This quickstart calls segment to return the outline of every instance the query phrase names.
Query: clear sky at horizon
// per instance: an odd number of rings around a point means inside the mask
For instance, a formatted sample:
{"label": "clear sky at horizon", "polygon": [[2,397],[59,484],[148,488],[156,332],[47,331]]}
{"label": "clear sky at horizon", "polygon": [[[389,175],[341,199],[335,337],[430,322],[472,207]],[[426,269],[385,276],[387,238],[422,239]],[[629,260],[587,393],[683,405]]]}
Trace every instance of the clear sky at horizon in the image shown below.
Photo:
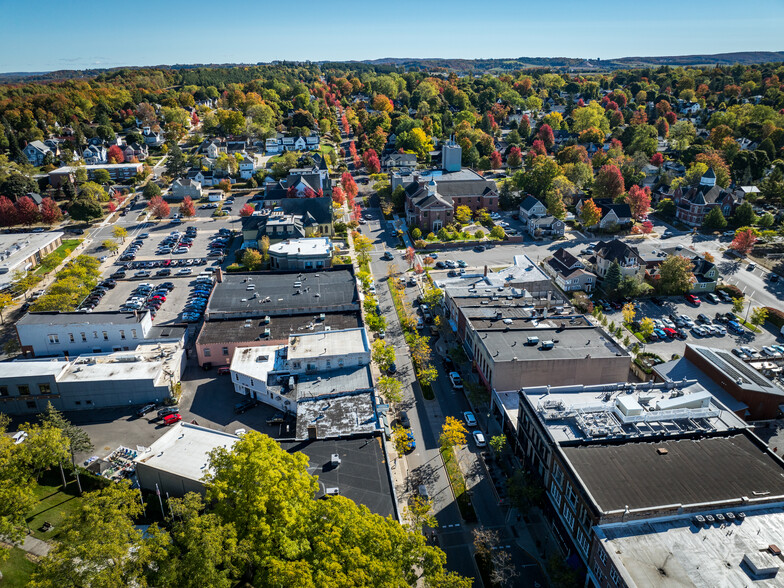
{"label": "clear sky at horizon", "polygon": [[498,58],[507,57],[568,57],[601,58],[784,50],[784,0],[700,0],[645,2],[610,0],[600,3],[566,0],[557,3],[499,0],[489,6],[464,0],[437,2],[404,0],[388,3],[347,0],[332,3],[321,1],[278,2],[237,0],[228,4],[198,0],[138,0],[134,3],[106,3],[0,0],[0,72],[33,71],[195,63],[252,63],[279,60],[357,60],[390,57]]}

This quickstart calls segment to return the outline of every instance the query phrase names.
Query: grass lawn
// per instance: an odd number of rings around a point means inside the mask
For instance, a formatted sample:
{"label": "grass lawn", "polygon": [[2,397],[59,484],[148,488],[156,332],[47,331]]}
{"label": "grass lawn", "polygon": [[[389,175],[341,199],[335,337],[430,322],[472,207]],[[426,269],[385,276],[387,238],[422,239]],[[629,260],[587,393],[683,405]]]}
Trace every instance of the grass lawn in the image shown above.
{"label": "grass lawn", "polygon": [[65,250],[72,251],[83,239],[69,239],[63,241],[57,249],[43,258],[39,266],[34,273],[37,274],[42,275],[55,269],[63,260],[68,254]]}
{"label": "grass lawn", "polygon": [[4,588],[20,588],[27,585],[36,566],[34,562],[30,560],[25,552],[19,548],[13,547],[10,550],[9,558],[0,563],[0,571],[3,575],[3,579],[0,583]]}
{"label": "grass lawn", "polygon": [[448,476],[462,517],[468,522],[473,522],[477,520],[475,511],[472,505],[466,489],[465,480],[457,462],[454,450],[450,447],[441,447],[440,451],[444,464]]}

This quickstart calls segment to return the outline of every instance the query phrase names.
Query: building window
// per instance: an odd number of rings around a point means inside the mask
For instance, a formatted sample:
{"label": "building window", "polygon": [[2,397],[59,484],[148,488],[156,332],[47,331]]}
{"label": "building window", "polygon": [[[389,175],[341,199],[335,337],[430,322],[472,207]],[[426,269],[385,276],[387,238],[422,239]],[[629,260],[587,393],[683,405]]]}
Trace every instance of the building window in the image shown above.
{"label": "building window", "polygon": [[48,335],[49,343],[52,344],[59,344],[59,336],[55,334],[50,334]]}
{"label": "building window", "polygon": [[557,464],[553,465],[552,475],[553,479],[559,487],[563,485],[563,472]]}
{"label": "building window", "polygon": [[81,334],[80,332],[82,342],[86,342],[87,338],[86,337],[86,333],[82,332]]}
{"label": "building window", "polygon": [[598,582],[601,583],[604,581],[604,574],[601,569],[598,562],[594,564],[594,571]]}
{"label": "building window", "polygon": [[211,349],[209,348],[204,348],[204,356],[207,357],[211,357]]}
{"label": "building window", "polygon": [[92,400],[86,400],[86,405],[91,405],[93,404]]}
{"label": "building window", "polygon": [[611,567],[610,570],[609,574],[610,578],[614,584],[618,585],[620,580],[620,577],[617,571],[616,571],[615,567]]}
{"label": "building window", "polygon": [[137,333],[136,329],[133,329],[131,330],[132,338],[136,339],[137,337]]}
{"label": "building window", "polygon": [[568,502],[573,506],[575,505],[576,497],[576,495],[573,489],[570,485],[567,485],[566,492],[566,497]]}
{"label": "building window", "polygon": [[10,396],[8,386],[0,386],[0,396],[5,397]]}
{"label": "building window", "polygon": [[75,339],[73,333],[69,333],[69,340],[71,343],[75,342]]}
{"label": "building window", "polygon": [[601,547],[597,550],[598,552],[598,556],[602,564],[606,565],[607,563],[607,555],[606,551],[602,548]]}
{"label": "building window", "polygon": [[229,355],[229,351],[228,347],[224,347],[223,346],[222,351],[223,356],[227,356]]}
{"label": "building window", "polygon": [[327,369],[331,368],[331,362],[330,360],[326,360],[326,365]]}
{"label": "building window", "polygon": [[34,401],[27,401],[27,403],[26,404],[28,409],[36,409],[37,407],[36,402]]}
{"label": "building window", "polygon": [[44,383],[38,385],[40,393],[41,394],[51,394],[51,389],[50,384],[46,383]]}
{"label": "building window", "polygon": [[123,341],[125,338],[125,334],[124,330],[120,330],[120,336]]}
{"label": "building window", "polygon": [[17,388],[20,395],[25,396],[30,395],[30,391],[29,386],[25,385],[18,385]]}
{"label": "building window", "polygon": [[94,331],[94,339],[98,339],[98,332],[96,331]]}
{"label": "building window", "polygon": [[568,530],[570,530],[574,527],[574,523],[575,519],[573,514],[570,508],[566,504],[563,513],[564,519],[567,525]]}
{"label": "building window", "polygon": [[103,338],[106,342],[108,339],[108,333],[105,331],[102,332]]}
{"label": "building window", "polygon": [[550,492],[552,500],[556,507],[560,507],[561,503],[561,494],[556,485],[552,483],[550,488]]}
{"label": "building window", "polygon": [[75,401],[75,405],[79,406],[81,405],[81,401]]}
{"label": "building window", "polygon": [[590,546],[588,538],[582,530],[577,530],[577,542],[583,552],[587,555]]}
{"label": "building window", "polygon": [[250,382],[250,386],[254,386],[255,384],[254,385],[254,381],[251,377]]}
{"label": "building window", "polygon": [[296,369],[300,369],[301,365],[300,362],[294,362],[293,364],[293,368]]}

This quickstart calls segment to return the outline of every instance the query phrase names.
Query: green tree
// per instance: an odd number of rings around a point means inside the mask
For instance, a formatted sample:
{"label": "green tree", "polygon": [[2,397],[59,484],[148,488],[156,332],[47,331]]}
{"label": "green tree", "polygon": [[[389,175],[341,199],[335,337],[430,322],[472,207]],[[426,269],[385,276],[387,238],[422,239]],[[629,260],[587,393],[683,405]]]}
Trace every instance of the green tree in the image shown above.
{"label": "green tree", "polygon": [[644,317],[640,322],[640,329],[639,331],[645,340],[647,340],[653,332],[655,326],[653,320],[648,317]]}
{"label": "green tree", "polygon": [[493,239],[502,240],[506,235],[505,231],[504,231],[503,227],[498,226],[494,226],[490,231],[490,235]]}
{"label": "green tree", "polygon": [[116,240],[112,239],[107,239],[101,242],[101,246],[106,249],[113,253],[119,249],[119,245]]}
{"label": "green tree", "polygon": [[396,378],[389,376],[382,376],[377,383],[377,390],[387,401],[393,404],[398,403],[402,401],[402,383]]}
{"label": "green tree", "polygon": [[173,178],[177,178],[183,175],[189,167],[179,146],[175,143],[169,144],[169,151],[167,155],[166,166],[166,171],[167,175]]}
{"label": "green tree", "polygon": [[732,298],[732,312],[738,315],[742,313],[745,305],[744,297],[738,297],[736,298]]}
{"label": "green tree", "polygon": [[507,481],[507,489],[510,502],[513,507],[522,512],[528,512],[532,506],[538,505],[542,500],[544,496],[544,489],[529,473],[522,470],[516,470]]}
{"label": "green tree", "polygon": [[702,226],[703,229],[709,231],[720,231],[727,227],[727,221],[719,206],[711,208],[705,217]]}
{"label": "green tree", "polygon": [[442,289],[436,287],[432,287],[427,289],[422,296],[422,302],[427,305],[431,307],[435,307],[439,306],[442,302],[444,298],[444,293]]}
{"label": "green tree", "polygon": [[141,515],[143,510],[136,491],[126,482],[111,485],[99,491],[85,494],[75,507],[74,511],[62,524],[61,539],[47,557],[42,559],[28,586],[35,588],[59,588],[89,586],[100,588],[135,585],[146,586],[144,571],[152,556],[142,540],[142,533],[134,525],[133,519]]}
{"label": "green tree", "polygon": [[9,293],[5,292],[0,292],[0,319],[4,325],[3,311],[13,302],[13,298]]}
{"label": "green tree", "polygon": [[751,310],[751,317],[750,322],[754,325],[758,326],[763,324],[767,320],[768,314],[768,310],[763,307],[758,307]]}
{"label": "green tree", "polygon": [[505,435],[498,435],[490,438],[489,444],[492,449],[496,455],[500,455],[503,451],[507,444],[507,440]]}
{"label": "green tree", "polygon": [[112,234],[114,238],[120,239],[123,243],[127,235],[127,230],[123,227],[117,224],[112,230]]}
{"label": "green tree", "polygon": [[69,213],[72,219],[79,221],[84,221],[89,222],[103,216],[103,210],[100,204],[95,199],[81,196],[77,196],[71,203],[69,207]]}
{"label": "green tree", "polygon": [[455,213],[455,219],[462,224],[466,224],[469,223],[472,217],[472,211],[468,206],[464,205],[459,205]]}
{"label": "green tree", "polygon": [[409,521],[412,531],[419,533],[423,526],[437,527],[438,523],[437,519],[432,514],[432,501],[426,499],[422,496],[416,495],[409,500],[409,505],[405,510],[406,517]]}
{"label": "green tree", "polygon": [[734,227],[741,227],[750,226],[756,223],[757,219],[756,215],[753,210],[752,204],[748,202],[745,202],[737,207],[731,218]]}
{"label": "green tree", "polygon": [[435,367],[431,365],[424,365],[417,368],[416,376],[421,385],[425,386],[429,386],[438,379],[438,373]]}
{"label": "green tree", "polygon": [[104,169],[99,169],[94,171],[93,176],[94,180],[98,183],[102,185],[107,185],[113,182],[108,171]]}
{"label": "green tree", "polygon": [[396,357],[394,347],[390,344],[381,339],[376,339],[371,346],[371,353],[372,359],[382,371],[387,371],[391,364],[395,362]]}
{"label": "green tree", "polygon": [[682,294],[688,292],[692,285],[694,278],[692,271],[692,263],[688,258],[678,255],[670,255],[661,264],[659,270],[659,289],[662,293],[669,294]]}
{"label": "green tree", "polygon": [[242,264],[251,271],[257,271],[261,266],[263,261],[263,257],[261,253],[257,250],[250,248],[246,248],[242,256]]}
{"label": "green tree", "polygon": [[160,187],[154,181],[150,181],[143,187],[142,194],[145,199],[150,200],[157,196],[161,196],[162,193]]}
{"label": "green tree", "polygon": [[603,280],[602,285],[603,290],[609,295],[614,295],[620,283],[622,276],[621,268],[617,261],[613,261],[606,273]]}

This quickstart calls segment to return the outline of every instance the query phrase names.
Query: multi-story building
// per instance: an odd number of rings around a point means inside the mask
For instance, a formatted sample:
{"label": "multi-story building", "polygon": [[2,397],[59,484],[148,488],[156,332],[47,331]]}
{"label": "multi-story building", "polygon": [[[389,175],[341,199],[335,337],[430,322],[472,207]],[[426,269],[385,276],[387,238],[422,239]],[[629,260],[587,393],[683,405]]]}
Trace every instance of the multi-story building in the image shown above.
{"label": "multi-story building", "polygon": [[44,257],[58,248],[61,244],[64,233],[53,231],[38,233],[13,233],[0,235],[0,291],[8,289],[16,278],[15,273],[28,271],[38,265]]}
{"label": "multi-story building", "polygon": [[23,150],[24,155],[25,155],[32,166],[39,166],[43,165],[44,160],[47,155],[53,153],[51,149],[41,141],[36,140],[27,144]]}
{"label": "multi-story building", "polygon": [[314,237],[281,241],[270,246],[268,253],[270,257],[271,269],[278,270],[318,270],[331,267],[332,263],[333,246],[330,237]]}
{"label": "multi-story building", "polygon": [[[120,182],[132,179],[142,171],[143,165],[140,163],[123,163],[121,164],[109,164],[87,165],[81,166],[86,172],[89,180],[93,180],[97,170],[106,170],[109,174],[111,179],[116,182]],[[75,172],[77,168],[73,166],[64,166],[48,172],[49,182],[53,187],[57,187],[61,185],[67,180],[73,181]]]}
{"label": "multi-story building", "polygon": [[595,253],[592,259],[594,263],[594,271],[600,278],[604,278],[611,265],[616,261],[620,266],[622,276],[626,276],[642,278],[644,274],[645,264],[636,247],[630,246],[618,239],[614,239],[611,241],[600,241],[595,247]]}
{"label": "multi-story building", "polygon": [[[747,430],[745,423],[693,379],[674,383],[626,383],[523,388],[520,392],[515,448],[527,467],[543,484],[548,500],[546,510],[565,551],[577,554],[586,567],[587,583],[594,586],[658,586],[662,577],[679,578],[678,555],[663,556],[635,570],[638,580],[631,582],[613,562],[606,539],[611,529],[624,527],[631,534],[635,523],[661,521],[666,518],[711,515],[710,523],[716,520],[713,514],[731,511],[741,512],[754,505],[781,503],[784,498],[784,462],[759,439]],[[647,526],[637,523],[637,543],[646,544]],[[648,555],[615,553],[639,562],[648,561]],[[683,553],[683,557],[700,558],[696,553]],[[673,553],[680,550],[675,543],[669,543]]]}
{"label": "multi-story building", "polygon": [[296,239],[314,236],[332,236],[334,232],[332,199],[328,197],[320,198],[292,198],[284,199],[272,204],[265,200],[251,216],[241,218],[243,239],[248,246],[257,247],[263,236],[267,236],[273,243],[278,241]]}
{"label": "multi-story building", "polygon": [[719,207],[725,216],[729,217],[737,206],[743,202],[744,192],[740,188],[730,189],[724,189],[716,184],[716,174],[710,167],[697,186],[689,186],[677,188],[672,196],[676,206],[675,214],[677,219],[691,226],[701,226],[708,212],[715,207]]}

